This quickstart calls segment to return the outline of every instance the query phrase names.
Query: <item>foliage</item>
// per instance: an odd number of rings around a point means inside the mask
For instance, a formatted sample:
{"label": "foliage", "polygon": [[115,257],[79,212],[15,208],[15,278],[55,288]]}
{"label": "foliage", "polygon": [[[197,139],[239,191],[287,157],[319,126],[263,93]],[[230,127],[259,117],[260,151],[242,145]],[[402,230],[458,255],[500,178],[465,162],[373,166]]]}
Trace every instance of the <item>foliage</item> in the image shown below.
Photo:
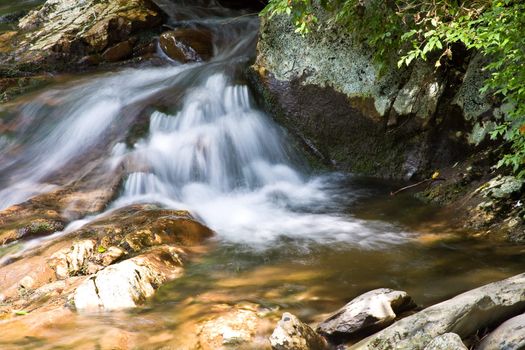
{"label": "foliage", "polygon": [[[485,83],[480,93],[489,93],[500,99],[505,109],[491,135],[493,139],[501,138],[510,143],[512,152],[504,156],[497,166],[509,166],[520,176],[525,176],[525,36],[523,31],[525,27],[525,2],[518,0],[384,0],[271,0],[262,14],[271,17],[278,14],[287,14],[291,17],[297,32],[304,35],[318,26],[331,22],[345,25],[359,37],[375,48],[378,58],[386,62],[391,56],[398,57],[398,66],[409,65],[419,59],[425,60],[434,59],[436,67],[447,65],[459,48],[476,50],[490,58],[491,62],[485,67],[490,73],[490,77]],[[317,16],[322,13],[327,14],[325,20],[319,22]]]}

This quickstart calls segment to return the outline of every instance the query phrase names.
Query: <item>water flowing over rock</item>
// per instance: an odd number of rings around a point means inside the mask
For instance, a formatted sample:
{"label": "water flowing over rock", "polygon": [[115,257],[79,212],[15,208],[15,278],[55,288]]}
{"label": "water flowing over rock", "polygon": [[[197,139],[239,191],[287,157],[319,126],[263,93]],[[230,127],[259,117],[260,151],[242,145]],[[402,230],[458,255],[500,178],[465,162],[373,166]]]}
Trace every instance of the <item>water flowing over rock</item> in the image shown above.
{"label": "water flowing over rock", "polygon": [[300,321],[297,317],[289,313],[284,313],[276,328],[270,337],[270,341],[273,350],[322,350],[327,348],[327,342],[309,326]]}
{"label": "water flowing over rock", "polygon": [[463,338],[470,336],[481,328],[495,324],[525,311],[525,295],[523,291],[525,287],[525,274],[521,274],[502,281],[495,282],[461,294],[451,299],[427,308],[413,315],[396,322],[389,327],[348,348],[350,350],[356,350],[423,349],[436,337],[449,332],[456,333]]}
{"label": "water flowing over rock", "polygon": [[366,293],[356,298],[351,301],[320,324],[316,331],[335,342],[340,343],[353,337],[376,331],[386,327],[391,324],[399,313],[415,307],[415,305],[411,298],[405,292],[388,289],[378,289]]}
{"label": "water flowing over rock", "polygon": [[109,311],[136,307],[154,294],[156,289],[165,282],[179,277],[182,273],[182,262],[179,255],[181,251],[175,248],[166,246],[160,246],[138,256],[106,268],[84,281],[77,289],[73,298],[76,309],[82,311],[95,311],[102,310]]}
{"label": "water flowing over rock", "polygon": [[[141,303],[153,294],[160,285],[181,275],[183,271],[181,262],[188,257],[188,251],[193,246],[200,244],[213,234],[211,230],[194,220],[188,212],[162,209],[154,205],[136,205],[117,210],[62,236],[55,237],[55,241],[38,240],[28,242],[27,250],[3,262],[0,273],[3,277],[0,284],[4,300],[8,301],[13,305],[33,305],[39,298],[26,299],[24,295],[51,295],[50,303],[73,294],[72,298],[78,310],[108,310],[133,307]],[[51,293],[56,289],[66,290],[56,295]]]}
{"label": "water flowing over rock", "polygon": [[453,333],[446,333],[433,339],[423,350],[469,350],[463,343],[461,339],[457,334]]}
{"label": "water flowing over rock", "polygon": [[505,349],[512,350],[523,349],[525,346],[525,315],[519,315],[508,320],[501,324],[482,340],[481,344],[475,349],[479,350],[494,350]]}

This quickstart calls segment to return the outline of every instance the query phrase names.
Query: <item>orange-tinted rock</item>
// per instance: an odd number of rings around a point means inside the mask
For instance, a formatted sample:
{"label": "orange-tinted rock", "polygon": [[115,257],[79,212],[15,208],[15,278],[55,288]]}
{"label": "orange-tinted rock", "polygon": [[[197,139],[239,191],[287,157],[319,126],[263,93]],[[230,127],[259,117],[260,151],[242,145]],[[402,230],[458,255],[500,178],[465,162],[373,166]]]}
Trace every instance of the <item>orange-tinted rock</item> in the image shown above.
{"label": "orange-tinted rock", "polygon": [[213,55],[213,40],[212,35],[209,31],[202,29],[178,29],[172,31],[166,32],[161,35],[159,40],[161,48],[166,55],[175,60],[181,62],[195,62],[209,60]]}
{"label": "orange-tinted rock", "polygon": [[107,49],[102,55],[105,60],[111,62],[116,62],[130,57],[133,51],[133,46],[128,39],[115,45]]}

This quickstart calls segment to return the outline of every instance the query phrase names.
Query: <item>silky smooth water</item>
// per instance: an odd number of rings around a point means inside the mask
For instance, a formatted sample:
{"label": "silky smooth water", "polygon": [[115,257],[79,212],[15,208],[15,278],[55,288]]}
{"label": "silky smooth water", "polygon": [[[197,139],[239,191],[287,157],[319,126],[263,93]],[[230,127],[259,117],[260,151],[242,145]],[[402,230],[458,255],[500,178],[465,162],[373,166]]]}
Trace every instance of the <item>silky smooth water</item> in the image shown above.
{"label": "silky smooth water", "polygon": [[[421,203],[407,195],[392,197],[388,194],[396,185],[339,173],[315,173],[307,166],[285,131],[256,105],[243,73],[253,56],[258,24],[257,17],[197,3],[174,2],[170,9],[182,16],[171,16],[170,25],[203,26],[214,32],[214,57],[210,62],[181,65],[167,59],[162,66],[148,65],[75,79],[30,96],[4,110],[3,119],[13,128],[0,136],[0,209],[24,201],[35,195],[68,185],[88,173],[94,160],[109,167],[125,166],[126,174],[118,196],[109,206],[108,211],[134,203],[159,203],[170,208],[189,210],[216,232],[216,237],[207,242],[200,258],[187,266],[183,277],[162,287],[154,298],[136,311],[91,316],[72,313],[67,319],[56,320],[52,328],[37,333],[6,324],[0,337],[0,348],[85,348],[102,347],[117,334],[127,338],[131,348],[184,348],[184,342],[195,338],[192,325],[214,313],[217,306],[248,302],[260,304],[272,312],[292,311],[309,323],[317,321],[358,294],[380,286],[407,290],[421,306],[425,306],[471,288],[521,272],[524,261],[522,246],[466,238],[465,232],[450,227],[450,214]],[[91,221],[95,217],[85,217],[47,239],[55,239]],[[39,239],[18,244],[28,250],[42,243]]]}

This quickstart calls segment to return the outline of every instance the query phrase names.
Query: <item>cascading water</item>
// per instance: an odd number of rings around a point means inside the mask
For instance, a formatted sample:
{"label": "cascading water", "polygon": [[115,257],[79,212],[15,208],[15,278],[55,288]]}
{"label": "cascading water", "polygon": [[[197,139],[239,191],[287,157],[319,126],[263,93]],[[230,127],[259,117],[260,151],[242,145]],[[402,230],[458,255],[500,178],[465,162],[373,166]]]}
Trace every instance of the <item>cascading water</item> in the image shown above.
{"label": "cascading water", "polygon": [[[113,209],[135,203],[152,202],[179,209],[190,209],[225,240],[261,246],[282,237],[322,242],[343,241],[365,247],[405,241],[408,235],[393,227],[377,223],[363,222],[339,213],[334,203],[336,194],[329,191],[327,178],[309,177],[298,170],[297,151],[290,149],[286,136],[265,114],[255,108],[247,86],[236,82],[243,78],[239,72],[246,63],[246,52],[252,52],[257,32],[257,21],[249,17],[222,23],[220,18],[195,18],[183,24],[207,26],[215,36],[215,57],[212,62],[133,69],[112,73],[66,88],[50,90],[19,109],[18,117],[26,127],[17,131],[19,136],[0,152],[0,158],[5,166],[0,175],[0,207],[4,208],[56,187],[60,187],[84,175],[94,158],[114,167],[121,162],[127,164],[127,175],[120,195],[109,208]],[[125,145],[128,130],[145,116],[149,119],[149,132],[132,145]]]}
{"label": "cascading water", "polygon": [[254,108],[246,85],[232,85],[224,73],[214,73],[199,86],[191,90],[184,99],[180,110],[173,115],[154,111],[151,116],[149,136],[136,144],[128,156],[147,170],[130,174],[125,184],[122,196],[116,201],[115,207],[140,202],[158,202],[171,207],[187,207],[198,215],[223,238],[231,241],[259,245],[272,242],[282,236],[330,242],[334,240],[347,241],[365,246],[398,241],[402,236],[397,232],[394,236],[391,229],[375,230],[359,221],[346,219],[333,213],[314,213],[312,209],[327,209],[331,196],[324,187],[323,178],[309,179],[295,168],[284,136],[267,116]]}

